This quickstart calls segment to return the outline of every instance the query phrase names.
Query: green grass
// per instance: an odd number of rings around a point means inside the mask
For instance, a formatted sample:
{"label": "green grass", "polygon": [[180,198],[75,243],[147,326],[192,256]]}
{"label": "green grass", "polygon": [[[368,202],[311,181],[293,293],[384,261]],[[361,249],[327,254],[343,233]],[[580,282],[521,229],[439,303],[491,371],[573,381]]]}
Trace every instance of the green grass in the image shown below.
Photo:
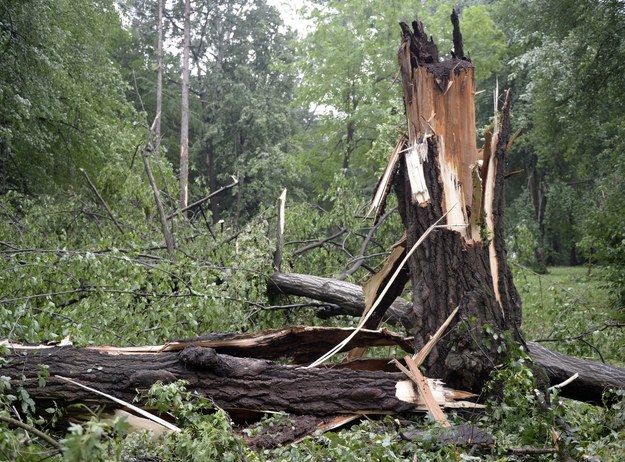
{"label": "green grass", "polygon": [[618,365],[623,365],[625,360],[621,353],[625,348],[625,328],[614,320],[609,300],[600,269],[594,268],[589,277],[587,267],[551,267],[547,275],[540,275],[524,268],[513,266],[514,280],[523,302],[523,324],[522,329],[527,340],[539,341],[549,348],[567,354],[597,360],[601,360]]}

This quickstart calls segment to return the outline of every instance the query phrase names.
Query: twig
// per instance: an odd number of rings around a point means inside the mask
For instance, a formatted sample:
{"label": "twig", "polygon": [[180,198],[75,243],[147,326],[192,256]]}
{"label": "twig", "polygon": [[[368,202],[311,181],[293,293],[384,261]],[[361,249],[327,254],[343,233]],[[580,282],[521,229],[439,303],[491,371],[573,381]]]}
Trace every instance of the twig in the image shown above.
{"label": "twig", "polygon": [[108,205],[98,191],[96,187],[91,180],[86,171],[82,168],[78,169],[82,172],[90,187],[102,205],[103,205],[109,216],[123,236],[124,231],[121,225],[114,216],[112,211]]}
{"label": "twig", "polygon": [[437,422],[444,427],[450,427],[451,425],[441,408],[436,401],[433,395],[428,382],[419,369],[419,368],[415,361],[409,356],[405,356],[405,360],[411,373],[410,379],[416,384],[419,391],[424,400],[429,411]]}
{"label": "twig", "polygon": [[347,232],[346,228],[341,230],[333,235],[323,239],[314,242],[308,245],[294,251],[292,255],[297,256],[315,248],[323,246],[324,244],[333,240],[338,237]]}
{"label": "twig", "polygon": [[229,189],[230,189],[239,184],[238,178],[232,177],[234,182],[217,190],[205,197],[167,216],[167,220],[169,220],[179,213],[183,213],[187,211],[192,208],[202,204],[217,195]]}
{"label": "twig", "polygon": [[0,420],[14,426],[19,427],[39,437],[45,441],[56,449],[60,451],[62,450],[62,445],[45,433],[37,429],[32,426],[18,420],[0,414]]}
{"label": "twig", "polygon": [[575,380],[579,377],[579,373],[575,373],[574,375],[570,377],[566,380],[558,384],[552,386],[547,389],[550,391],[552,391],[556,389],[561,388],[569,384]]}
{"label": "twig", "polygon": [[525,169],[520,169],[513,171],[509,172],[504,175],[504,179],[507,179],[518,174],[525,172]]}
{"label": "twig", "polygon": [[367,247],[372,238],[374,233],[381,225],[397,208],[396,207],[386,212],[369,231],[362,244],[361,249],[357,257],[355,258],[356,262],[351,268],[344,270],[342,274],[337,277],[338,280],[345,280],[347,276],[354,274],[362,265],[364,261],[364,255]]}

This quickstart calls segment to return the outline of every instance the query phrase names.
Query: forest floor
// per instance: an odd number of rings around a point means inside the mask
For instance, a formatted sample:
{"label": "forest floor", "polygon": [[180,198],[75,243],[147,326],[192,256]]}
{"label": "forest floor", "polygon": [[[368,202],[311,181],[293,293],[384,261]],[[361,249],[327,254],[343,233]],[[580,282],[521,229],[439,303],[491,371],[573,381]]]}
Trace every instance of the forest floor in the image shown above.
{"label": "forest floor", "polygon": [[589,276],[588,267],[550,267],[547,274],[542,275],[525,268],[513,266],[514,280],[523,302],[523,331],[527,340],[537,341],[549,348],[562,353],[602,361],[620,366],[625,365],[625,360],[620,353],[625,347],[625,333],[622,328],[609,327],[617,323],[618,314],[611,309],[607,288],[601,274],[601,268],[592,268]]}

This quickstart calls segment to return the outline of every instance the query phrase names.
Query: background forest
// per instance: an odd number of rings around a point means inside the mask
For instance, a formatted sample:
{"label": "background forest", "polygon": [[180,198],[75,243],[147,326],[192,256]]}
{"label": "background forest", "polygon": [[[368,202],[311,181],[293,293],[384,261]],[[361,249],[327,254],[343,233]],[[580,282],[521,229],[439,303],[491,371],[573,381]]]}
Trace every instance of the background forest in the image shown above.
{"label": "background forest", "polygon": [[[185,1],[179,0],[0,0],[0,338],[26,343],[55,342],[67,337],[75,344],[143,345],[212,332],[242,332],[290,324],[347,325],[354,319],[316,317],[318,308],[294,298],[283,300],[267,295],[266,278],[271,274],[277,222],[277,197],[287,188],[284,270],[361,282],[374,271],[403,230],[397,213],[386,217],[366,249],[362,248],[373,222],[363,217],[381,172],[405,123],[396,54],[400,38],[399,21],[419,17],[442,51],[452,50],[450,10],[459,11],[466,51],[476,66],[478,132],[490,125],[495,87],[513,89],[513,127],[522,131],[508,158],[506,229],[508,249],[518,287],[524,299],[524,331],[531,340],[543,339],[559,351],[623,364],[625,288],[625,75],[625,5],[618,0],[308,1],[297,12],[299,20],[280,15],[293,8],[263,0],[191,0],[189,21],[188,130],[188,204],[213,196],[181,213],[181,131],[183,120]],[[242,449],[226,415],[220,412],[194,417],[207,403],[188,402],[183,389],[157,389],[154,399],[180,407],[176,416],[187,431],[160,442],[118,437],[118,429],[95,420],[61,429],[66,460],[139,460],[142,453],[175,460],[413,460],[475,460],[457,449],[396,441],[391,421],[365,422],[350,430],[261,454]],[[491,460],[517,460],[505,448],[546,443],[551,421],[564,415],[575,424],[574,455],[595,460],[623,460],[624,419],[621,404],[604,408],[563,401],[554,415],[536,416],[526,403],[532,384],[524,364],[510,364],[500,375],[511,385],[502,405],[480,419],[502,441]],[[9,388],[0,370],[0,415],[19,415],[31,425],[44,429],[63,418],[55,408],[35,409],[27,395]],[[27,433],[0,420],[0,460],[42,460],[49,454]],[[153,176],[165,214],[160,215],[149,175]],[[555,461],[557,453],[534,456]],[[159,50],[159,23],[164,36]]]}

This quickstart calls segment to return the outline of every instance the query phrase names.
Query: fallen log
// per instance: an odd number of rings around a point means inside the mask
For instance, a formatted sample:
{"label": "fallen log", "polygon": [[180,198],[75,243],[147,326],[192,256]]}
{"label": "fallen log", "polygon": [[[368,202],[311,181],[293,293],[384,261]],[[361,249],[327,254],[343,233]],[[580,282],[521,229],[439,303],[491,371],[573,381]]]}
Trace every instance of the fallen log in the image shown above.
{"label": "fallen log", "polygon": [[[125,354],[80,348],[59,346],[23,349],[12,347],[0,371],[2,375],[10,377],[12,389],[24,388],[35,401],[54,401],[59,405],[81,402],[96,402],[109,404],[98,394],[68,382],[60,377],[67,377],[84,385],[131,403],[139,393],[145,392],[157,381],[168,383],[178,380],[188,381],[188,391],[210,398],[218,406],[229,411],[282,411],[299,415],[330,416],[340,414],[393,414],[428,410],[403,373],[326,368],[312,368],[278,365],[266,360],[236,357],[218,353],[212,348],[188,346],[183,350],[157,353]],[[431,387],[435,389],[438,403],[445,407],[471,407],[472,403],[461,401],[467,394],[442,387],[438,381],[430,380]],[[38,386],[43,368],[49,373],[44,387]]]}
{"label": "fallen log", "polygon": [[[612,366],[598,362],[573,357],[554,352],[535,342],[527,342],[529,352],[537,364],[546,370],[551,385],[560,384],[577,373],[579,377],[561,389],[561,396],[581,401],[600,404],[605,390],[612,387],[625,389],[625,369]],[[315,276],[300,274],[286,274],[278,273],[271,276],[267,285],[272,290],[287,294],[302,296],[335,304],[343,308],[342,312],[336,310],[336,314],[359,316],[364,308],[364,296],[360,286],[348,282]],[[415,315],[410,304],[398,297],[386,314],[385,321],[393,325],[403,325],[410,332],[414,327]]]}
{"label": "fallen log", "polygon": [[[341,310],[335,310],[325,313],[333,315],[347,315],[361,317],[365,303],[365,299],[362,288],[357,285],[340,280],[298,273],[278,273],[273,274],[268,281],[268,291],[273,294],[283,294],[299,296],[310,298],[339,306]],[[391,304],[382,321],[395,325],[400,325],[411,331],[414,326],[414,315],[406,302],[399,298]]]}

